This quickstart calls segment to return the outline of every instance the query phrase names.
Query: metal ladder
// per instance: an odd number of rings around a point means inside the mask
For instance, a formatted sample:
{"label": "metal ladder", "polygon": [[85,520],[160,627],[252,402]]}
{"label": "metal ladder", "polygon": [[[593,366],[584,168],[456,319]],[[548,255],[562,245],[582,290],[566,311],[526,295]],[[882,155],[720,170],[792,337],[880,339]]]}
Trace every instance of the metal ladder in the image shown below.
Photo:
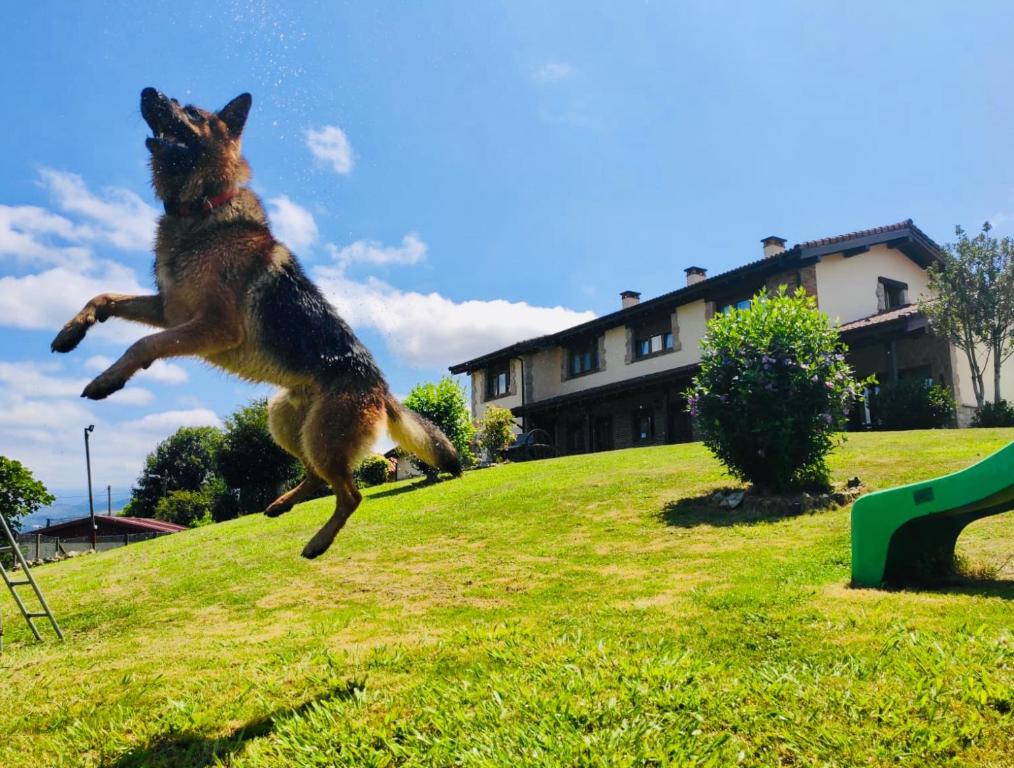
{"label": "metal ladder", "polygon": [[[60,641],[64,639],[63,634],[26,562],[14,536],[4,517],[0,514],[0,555],[11,552],[19,569],[8,571],[0,559],[0,576],[11,593],[18,607],[35,637],[39,642],[43,639],[34,621],[43,617],[47,617]],[[37,601],[41,606],[42,611],[31,611],[17,591],[20,586],[30,586],[34,592]],[[3,631],[2,616],[0,616],[0,653],[3,649]]]}

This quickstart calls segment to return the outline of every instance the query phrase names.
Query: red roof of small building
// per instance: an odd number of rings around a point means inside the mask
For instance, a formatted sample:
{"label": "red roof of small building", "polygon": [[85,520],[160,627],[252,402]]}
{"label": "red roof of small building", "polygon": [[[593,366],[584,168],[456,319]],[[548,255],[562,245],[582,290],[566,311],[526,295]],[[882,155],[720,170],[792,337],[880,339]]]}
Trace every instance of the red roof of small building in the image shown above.
{"label": "red roof of small building", "polygon": [[[173,533],[185,530],[187,527],[157,519],[100,515],[96,515],[96,524],[100,525],[105,522],[121,529],[133,529],[140,533]],[[30,531],[30,533],[51,536],[59,535],[60,532],[74,527],[88,521],[88,516],[58,523],[47,527]]]}
{"label": "red roof of small building", "polygon": [[117,516],[112,517],[106,516],[101,516],[107,519],[114,520],[120,522],[128,522],[133,526],[159,531],[172,532],[177,532],[188,529],[187,527],[169,522],[150,518],[125,517]]}

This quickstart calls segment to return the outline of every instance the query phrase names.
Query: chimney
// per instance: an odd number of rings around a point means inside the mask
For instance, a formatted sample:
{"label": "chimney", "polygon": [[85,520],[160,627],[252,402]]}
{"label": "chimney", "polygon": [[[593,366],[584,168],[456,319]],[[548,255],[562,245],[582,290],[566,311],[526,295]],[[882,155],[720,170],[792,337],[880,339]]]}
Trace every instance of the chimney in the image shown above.
{"label": "chimney", "polygon": [[628,291],[630,290],[621,292],[621,303],[623,310],[638,305],[640,300],[640,293],[635,291]]}
{"label": "chimney", "polygon": [[783,252],[785,249],[786,239],[776,236],[770,236],[762,239],[764,257],[769,258]]}
{"label": "chimney", "polygon": [[706,279],[707,270],[703,268],[695,266],[692,266],[685,269],[686,277],[686,285],[690,286],[700,282]]}

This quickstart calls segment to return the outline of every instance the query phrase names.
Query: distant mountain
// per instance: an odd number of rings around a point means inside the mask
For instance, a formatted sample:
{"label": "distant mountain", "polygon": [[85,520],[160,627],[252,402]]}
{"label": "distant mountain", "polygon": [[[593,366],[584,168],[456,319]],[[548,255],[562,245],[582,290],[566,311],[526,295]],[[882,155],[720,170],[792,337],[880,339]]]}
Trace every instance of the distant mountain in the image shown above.
{"label": "distant mountain", "polygon": [[[64,492],[55,490],[51,492],[56,496],[56,502],[21,520],[21,532],[29,532],[34,529],[45,527],[48,519],[52,525],[57,522],[85,517],[89,514],[89,506],[86,489],[69,489]],[[113,492],[112,499],[112,509],[114,515],[124,507],[131,497],[129,491]],[[107,497],[104,487],[101,493],[96,492],[94,496],[95,510],[96,514],[107,514]]]}

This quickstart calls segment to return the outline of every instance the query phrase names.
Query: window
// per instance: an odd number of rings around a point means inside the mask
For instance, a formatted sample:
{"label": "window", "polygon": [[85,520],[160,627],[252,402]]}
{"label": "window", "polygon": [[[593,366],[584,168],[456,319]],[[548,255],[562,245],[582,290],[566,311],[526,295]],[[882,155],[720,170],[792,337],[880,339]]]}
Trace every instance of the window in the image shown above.
{"label": "window", "polygon": [[882,291],[883,299],[881,311],[896,309],[908,305],[908,296],[907,298],[908,285],[902,282],[883,277],[879,277],[879,281]]}
{"label": "window", "polygon": [[644,338],[637,339],[637,357],[647,357],[673,348],[673,336],[670,330],[659,334]]}
{"label": "window", "polygon": [[510,365],[509,361],[504,361],[503,363],[497,364],[488,368],[486,372],[486,390],[487,400],[502,397],[509,394],[510,376]]}
{"label": "window", "polygon": [[654,439],[655,433],[653,412],[649,410],[638,410],[633,417],[633,437],[635,443],[650,441]]}
{"label": "window", "polygon": [[672,320],[667,316],[653,322],[647,323],[634,330],[634,338],[633,355],[635,359],[641,359],[673,350],[675,341],[672,329]]}
{"label": "window", "polygon": [[573,347],[568,350],[568,361],[567,370],[568,376],[572,377],[599,370],[598,338],[595,338]]}
{"label": "window", "polygon": [[751,299],[747,298],[719,304],[719,311],[723,313],[730,313],[733,309],[742,310],[748,309],[751,305]]}

